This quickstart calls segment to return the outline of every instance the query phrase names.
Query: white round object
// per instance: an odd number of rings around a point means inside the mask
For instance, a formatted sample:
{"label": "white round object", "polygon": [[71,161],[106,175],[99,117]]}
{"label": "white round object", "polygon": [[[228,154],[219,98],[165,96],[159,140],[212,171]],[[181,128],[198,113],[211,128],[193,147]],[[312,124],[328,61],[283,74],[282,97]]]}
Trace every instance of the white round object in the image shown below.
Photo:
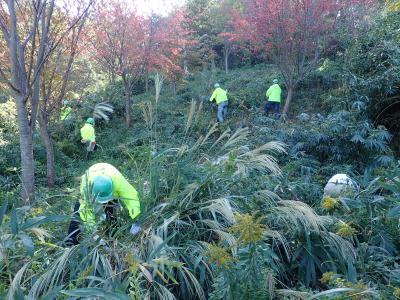
{"label": "white round object", "polygon": [[324,189],[324,195],[326,196],[330,196],[335,198],[341,196],[347,192],[354,190],[356,186],[354,182],[350,177],[345,174],[336,174],[330,179],[329,180]]}

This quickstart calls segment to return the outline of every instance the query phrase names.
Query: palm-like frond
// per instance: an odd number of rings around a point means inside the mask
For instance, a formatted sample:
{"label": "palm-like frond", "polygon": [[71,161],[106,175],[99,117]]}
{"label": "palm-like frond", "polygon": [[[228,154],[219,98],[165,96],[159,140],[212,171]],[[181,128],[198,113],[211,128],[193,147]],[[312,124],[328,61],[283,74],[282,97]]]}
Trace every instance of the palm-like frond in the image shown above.
{"label": "palm-like frond", "polygon": [[234,145],[240,144],[245,142],[249,133],[249,130],[246,126],[245,128],[241,128],[237,129],[235,133],[229,137],[228,141],[222,146],[222,149],[225,149]]}
{"label": "palm-like frond", "polygon": [[106,102],[102,102],[95,105],[93,113],[94,118],[97,119],[101,119],[107,122],[109,121],[110,117],[110,116],[114,111],[114,107],[110,104]]}
{"label": "palm-like frond", "polygon": [[316,214],[314,210],[311,207],[304,203],[299,201],[283,200],[279,202],[277,207],[272,208],[272,214],[269,219],[270,222],[276,225],[281,226],[293,232],[297,230],[302,230],[306,232],[320,232],[320,230],[324,230],[328,219],[323,218]]}
{"label": "palm-like frond", "polygon": [[76,250],[76,247],[71,247],[59,252],[59,256],[56,260],[52,262],[47,271],[40,276],[34,284],[29,292],[28,297],[30,299],[38,299],[41,295],[46,293],[50,291],[54,288],[59,285],[62,280],[66,270],[67,270],[71,259]]}
{"label": "palm-like frond", "polygon": [[277,142],[270,142],[260,147],[253,150],[246,151],[246,152],[237,156],[234,161],[238,168],[236,174],[243,176],[248,176],[250,170],[257,170],[261,172],[269,172],[275,175],[281,174],[281,170],[278,164],[277,158],[269,153],[278,154],[286,153],[285,146],[283,143]]}
{"label": "palm-like frond", "polygon": [[11,283],[7,296],[7,300],[14,300],[16,297],[16,292],[21,288],[20,284],[25,272],[30,264],[31,263],[27,263],[16,273]]}

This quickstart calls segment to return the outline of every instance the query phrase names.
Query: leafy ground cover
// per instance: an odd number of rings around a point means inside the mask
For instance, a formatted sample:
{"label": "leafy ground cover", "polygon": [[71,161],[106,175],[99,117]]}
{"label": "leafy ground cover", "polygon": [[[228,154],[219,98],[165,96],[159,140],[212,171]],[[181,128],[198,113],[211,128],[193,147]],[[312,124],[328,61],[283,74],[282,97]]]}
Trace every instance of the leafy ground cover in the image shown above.
{"label": "leafy ground cover", "polygon": [[[40,189],[34,206],[17,206],[12,188],[18,173],[7,159],[8,168],[2,171],[2,184],[10,188],[10,192],[2,192],[1,223],[1,292],[10,299],[57,299],[97,297],[101,299],[322,299],[386,299],[392,299],[398,295],[399,276],[397,263],[398,227],[399,169],[388,146],[389,134],[382,128],[375,128],[361,118],[363,112],[358,109],[340,110],[324,116],[309,111],[305,115],[298,107],[298,116],[285,122],[261,116],[262,83],[275,76],[262,77],[263,67],[241,71],[222,78],[221,82],[229,89],[237,85],[245,86],[243,90],[232,92],[229,121],[220,125],[215,124],[215,110],[207,100],[207,82],[222,74],[201,74],[174,91],[167,85],[162,90],[158,102],[152,93],[138,95],[133,108],[133,128],[127,131],[116,106],[116,113],[108,124],[98,124],[97,137],[100,148],[90,161],[83,161],[84,153],[79,141],[78,128],[85,116],[75,115],[74,122],[57,131],[57,166],[59,173],[57,190]],[[62,246],[74,203],[78,196],[79,177],[91,163],[104,161],[114,164],[132,182],[141,194],[143,212],[139,220],[144,230],[134,238],[126,234],[130,220],[121,213],[118,226],[106,234],[102,223],[95,232],[84,232],[82,244],[67,249]],[[348,173],[359,183],[355,192],[339,198],[323,198],[323,188],[329,177],[338,172]],[[45,182],[45,164],[38,156],[39,178]],[[107,88],[96,96],[116,102],[119,97],[111,98]],[[3,136],[9,138],[5,147],[14,150],[15,140],[3,130]],[[260,78],[257,92],[248,80],[249,75]]]}

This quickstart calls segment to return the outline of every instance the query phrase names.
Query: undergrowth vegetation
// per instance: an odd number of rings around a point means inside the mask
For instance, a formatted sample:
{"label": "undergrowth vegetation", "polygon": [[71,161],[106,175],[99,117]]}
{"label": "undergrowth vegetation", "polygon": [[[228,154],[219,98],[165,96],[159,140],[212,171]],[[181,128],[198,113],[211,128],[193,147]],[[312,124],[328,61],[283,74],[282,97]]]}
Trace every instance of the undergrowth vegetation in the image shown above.
{"label": "undergrowth vegetation", "polygon": [[[377,125],[370,117],[371,107],[380,106],[370,98],[385,86],[367,84],[359,78],[348,79],[354,70],[346,69],[342,78],[337,78],[337,67],[343,65],[342,57],[336,58],[334,62],[325,61],[300,88],[294,102],[294,115],[284,122],[262,116],[265,87],[278,74],[270,64],[240,69],[227,74],[215,70],[198,72],[179,85],[164,83],[161,77],[154,78],[155,90],[133,96],[132,115],[133,128],[127,130],[123,125],[123,97],[117,85],[109,85],[88,95],[88,107],[83,106],[62,126],[54,128],[58,177],[56,189],[39,188],[35,202],[30,205],[19,203],[16,191],[19,172],[14,107],[0,108],[0,298],[15,299],[294,299],[400,299],[399,239],[400,197],[400,164],[390,143],[393,135],[382,125]],[[138,218],[143,230],[134,237],[129,235],[129,217],[121,210],[115,227],[106,229],[107,223],[100,223],[94,231],[83,231],[81,244],[71,247],[64,247],[68,223],[73,217],[72,208],[79,195],[79,178],[95,162],[108,162],[117,167],[133,184],[141,194],[142,214]],[[79,140],[79,129],[94,102],[111,102],[116,110],[109,122],[96,123],[98,148],[91,161],[84,161],[84,150]],[[208,102],[211,85],[218,80],[227,90],[230,98],[229,119],[223,124],[216,124],[214,107]],[[338,173],[347,173],[357,184],[352,191],[336,198],[322,194],[324,186],[331,176]],[[37,146],[38,187],[45,182],[45,157],[43,147]],[[387,77],[398,85],[399,81],[392,68],[398,61],[391,56],[400,46],[390,43],[388,58],[392,59]],[[361,45],[346,45],[348,59],[372,53]],[[386,94],[392,98],[398,90]],[[320,86],[311,85],[316,80]]]}

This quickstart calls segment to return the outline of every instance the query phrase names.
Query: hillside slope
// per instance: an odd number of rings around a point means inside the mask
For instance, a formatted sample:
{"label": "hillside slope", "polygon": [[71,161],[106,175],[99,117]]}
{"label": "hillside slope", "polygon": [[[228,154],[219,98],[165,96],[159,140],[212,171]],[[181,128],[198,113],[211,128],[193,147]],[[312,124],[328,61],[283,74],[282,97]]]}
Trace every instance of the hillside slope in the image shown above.
{"label": "hillside slope", "polygon": [[[327,289],[346,287],[349,294],[363,292],[363,298],[375,295],[368,286],[376,287],[382,297],[397,292],[388,283],[398,279],[395,260],[399,244],[396,221],[387,217],[400,190],[392,179],[398,171],[387,143],[388,133],[381,128],[374,128],[355,111],[340,110],[322,115],[316,105],[304,110],[301,105],[297,105],[290,120],[284,122],[262,116],[263,93],[275,74],[267,72],[268,65],[225,74],[200,73],[179,86],[165,85],[156,104],[154,91],[133,97],[133,128],[127,129],[123,126],[121,98],[115,91],[105,89],[92,97],[97,99],[108,100],[117,108],[110,122],[96,124],[99,148],[89,162],[84,160],[85,151],[79,141],[79,128],[87,116],[75,110],[74,118],[55,131],[57,171],[57,189],[45,189],[45,157],[42,147],[37,147],[38,195],[35,204],[8,211],[1,229],[1,235],[15,231],[15,219],[19,220],[19,235],[6,237],[19,247],[5,246],[4,251],[13,259],[1,267],[2,285],[0,291],[6,291],[17,270],[24,280],[15,279],[13,293],[26,293],[35,298],[52,294],[78,296],[122,297],[128,293],[132,299],[142,299],[150,293],[155,298],[202,299],[257,299],[276,298],[280,299],[299,290],[312,294]],[[79,178],[90,165],[97,162],[108,162],[117,167],[140,192],[142,204],[142,214],[138,221],[144,230],[134,238],[127,234],[132,221],[121,212],[116,228],[106,234],[101,222],[95,232],[83,232],[81,245],[71,248],[62,248],[73,205],[79,196]],[[336,173],[347,173],[358,182],[358,191],[341,198],[323,198],[323,188],[328,179]],[[216,124],[216,108],[208,102],[209,88],[216,80],[229,90],[230,101],[228,122]],[[1,196],[12,204],[17,198],[13,190],[17,177],[13,167],[18,165],[16,144],[11,135],[7,135],[11,140],[0,149],[7,150],[7,169],[1,173],[10,190]],[[309,89],[300,89],[296,103],[301,104]],[[373,274],[362,269],[374,270]]]}

